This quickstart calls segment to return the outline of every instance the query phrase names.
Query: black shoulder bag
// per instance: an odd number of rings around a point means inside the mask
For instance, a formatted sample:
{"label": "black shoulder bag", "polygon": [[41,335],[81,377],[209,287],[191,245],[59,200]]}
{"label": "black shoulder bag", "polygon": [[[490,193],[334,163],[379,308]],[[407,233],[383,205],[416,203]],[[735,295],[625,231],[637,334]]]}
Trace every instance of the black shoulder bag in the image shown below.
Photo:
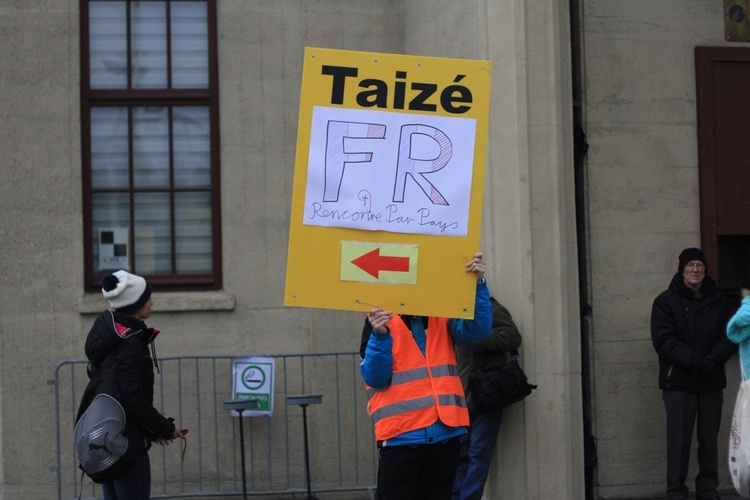
{"label": "black shoulder bag", "polygon": [[491,411],[505,407],[522,400],[529,395],[538,386],[530,384],[518,361],[518,350],[511,351],[512,358],[508,363],[488,369],[475,368],[470,375],[470,387],[473,403],[478,411]]}

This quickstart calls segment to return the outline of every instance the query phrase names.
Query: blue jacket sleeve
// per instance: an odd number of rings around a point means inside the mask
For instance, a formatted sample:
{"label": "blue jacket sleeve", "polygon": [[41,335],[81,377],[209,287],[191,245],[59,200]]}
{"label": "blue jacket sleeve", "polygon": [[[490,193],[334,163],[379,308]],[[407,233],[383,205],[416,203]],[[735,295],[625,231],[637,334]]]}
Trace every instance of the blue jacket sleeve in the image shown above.
{"label": "blue jacket sleeve", "polygon": [[449,327],[454,343],[458,345],[463,345],[483,339],[492,334],[492,305],[490,301],[490,294],[486,281],[477,285],[475,304],[475,312],[473,320],[455,319],[449,319]]}
{"label": "blue jacket sleeve", "polygon": [[365,351],[365,355],[360,365],[360,372],[365,383],[371,387],[380,388],[385,387],[390,381],[392,376],[393,356],[392,352],[393,342],[389,329],[388,334],[377,334],[373,332],[370,334]]}
{"label": "blue jacket sleeve", "polygon": [[743,300],[739,309],[731,319],[727,326],[727,337],[734,343],[739,344],[746,340],[750,339],[750,297],[745,297]]}

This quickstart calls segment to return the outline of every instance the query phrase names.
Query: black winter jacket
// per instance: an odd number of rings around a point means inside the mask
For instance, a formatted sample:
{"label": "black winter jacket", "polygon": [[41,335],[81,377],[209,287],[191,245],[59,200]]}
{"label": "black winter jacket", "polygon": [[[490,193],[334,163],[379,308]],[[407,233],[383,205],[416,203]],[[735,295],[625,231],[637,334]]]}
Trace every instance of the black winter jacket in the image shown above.
{"label": "black winter jacket", "polygon": [[[144,449],[148,449],[152,441],[159,437],[170,440],[173,436],[175,427],[171,420],[164,417],[153,407],[154,385],[154,366],[148,347],[159,331],[152,328],[148,328],[144,322],[130,315],[108,310],[98,316],[88,334],[85,345],[85,350],[89,363],[89,370],[92,376],[110,353],[117,349],[114,365],[121,397],[128,421],[137,421],[136,432],[141,435],[136,436],[128,435],[129,442],[143,443]],[[127,432],[131,434],[130,425]]]}
{"label": "black winter jacket", "polygon": [[668,288],[654,300],[651,317],[651,330],[652,342],[659,357],[659,388],[663,390],[684,390],[696,392],[706,392],[725,388],[727,383],[724,365],[733,354],[736,347],[726,336],[726,326],[729,318],[727,302],[719,292],[712,278],[706,275],[699,291],[695,292],[686,285],[681,274],[677,273]]}
{"label": "black winter jacket", "polygon": [[507,308],[506,308],[491,296],[493,322],[492,323],[492,335],[482,340],[464,345],[455,346],[459,372],[466,398],[468,408],[471,412],[475,411],[469,379],[474,368],[490,369],[509,362],[510,352],[517,349],[521,346],[522,340],[520,333]]}

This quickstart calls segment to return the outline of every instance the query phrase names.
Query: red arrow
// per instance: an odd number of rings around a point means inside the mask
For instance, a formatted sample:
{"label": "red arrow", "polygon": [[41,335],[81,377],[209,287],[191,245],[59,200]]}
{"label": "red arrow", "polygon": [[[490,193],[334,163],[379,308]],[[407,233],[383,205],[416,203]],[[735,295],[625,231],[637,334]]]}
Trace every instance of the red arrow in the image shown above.
{"label": "red arrow", "polygon": [[360,268],[377,279],[379,279],[379,272],[384,271],[408,272],[410,257],[400,257],[380,256],[380,247],[375,249],[351,261],[351,263]]}

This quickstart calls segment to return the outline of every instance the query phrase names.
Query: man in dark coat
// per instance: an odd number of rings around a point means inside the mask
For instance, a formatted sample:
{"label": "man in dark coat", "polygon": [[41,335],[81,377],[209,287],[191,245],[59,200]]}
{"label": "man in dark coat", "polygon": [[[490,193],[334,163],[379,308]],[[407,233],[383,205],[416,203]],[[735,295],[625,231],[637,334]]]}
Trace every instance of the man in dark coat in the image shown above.
{"label": "man in dark coat", "polygon": [[696,499],[716,499],[718,483],[718,450],[717,443],[726,377],[724,365],[734,353],[735,347],[725,335],[728,318],[728,307],[725,299],[719,292],[713,279],[707,275],[707,260],[699,248],[687,248],[680,253],[678,269],[668,288],[654,300],[651,317],[651,332],[653,345],[659,357],[659,388],[663,390],[667,427],[667,499],[684,499],[688,497],[688,488],[685,483],[687,477],[693,429],[697,418],[697,429],[699,473],[695,479]]}

